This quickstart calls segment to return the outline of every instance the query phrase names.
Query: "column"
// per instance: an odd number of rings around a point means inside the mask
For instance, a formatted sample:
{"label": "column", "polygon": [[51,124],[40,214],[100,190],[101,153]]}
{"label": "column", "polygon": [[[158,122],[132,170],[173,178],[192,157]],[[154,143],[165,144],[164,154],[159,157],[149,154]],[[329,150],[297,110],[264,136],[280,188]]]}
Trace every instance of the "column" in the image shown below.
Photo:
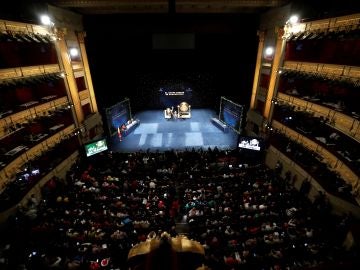
{"label": "column", "polygon": [[66,74],[65,78],[68,86],[70,97],[74,106],[75,113],[76,119],[75,118],[77,127],[84,121],[84,117],[80,100],[77,87],[75,78],[73,72],[70,55],[69,54],[67,45],[65,41],[66,29],[58,29],[57,32],[59,39],[57,42],[58,47],[61,61]]}
{"label": "column", "polygon": [[281,67],[283,58],[283,54],[286,42],[283,38],[284,31],[283,28],[277,28],[276,31],[277,35],[277,39],[276,44],[274,55],[271,72],[269,86],[267,94],[264,112],[264,117],[269,119],[271,115],[272,100],[276,94],[277,89],[275,88],[277,87],[278,73],[279,67]]}
{"label": "column", "polygon": [[259,40],[258,51],[257,57],[255,70],[254,75],[253,87],[252,92],[250,105],[250,109],[254,109],[255,105],[256,97],[258,86],[259,78],[261,70],[262,59],[264,46],[264,39],[265,35],[264,31],[258,31]]}
{"label": "column", "polygon": [[98,112],[98,109],[95,95],[91,76],[88,60],[85,45],[84,38],[86,37],[86,33],[84,32],[80,32],[76,34],[78,35],[77,36],[80,48],[81,56],[83,64],[85,74],[85,78],[86,80],[90,98],[91,103],[92,107],[92,111],[93,113]]}

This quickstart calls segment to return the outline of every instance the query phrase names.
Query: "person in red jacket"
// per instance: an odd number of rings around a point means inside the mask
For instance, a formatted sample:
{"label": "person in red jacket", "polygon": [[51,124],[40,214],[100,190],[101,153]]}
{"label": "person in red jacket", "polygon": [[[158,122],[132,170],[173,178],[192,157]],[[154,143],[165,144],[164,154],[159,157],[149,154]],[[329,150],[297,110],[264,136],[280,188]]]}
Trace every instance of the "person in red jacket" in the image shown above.
{"label": "person in red jacket", "polygon": [[117,131],[118,135],[120,141],[122,141],[123,133],[125,132],[127,128],[125,124],[122,124],[122,125],[118,127]]}
{"label": "person in red jacket", "polygon": [[117,130],[119,140],[122,141],[122,133],[120,125]]}

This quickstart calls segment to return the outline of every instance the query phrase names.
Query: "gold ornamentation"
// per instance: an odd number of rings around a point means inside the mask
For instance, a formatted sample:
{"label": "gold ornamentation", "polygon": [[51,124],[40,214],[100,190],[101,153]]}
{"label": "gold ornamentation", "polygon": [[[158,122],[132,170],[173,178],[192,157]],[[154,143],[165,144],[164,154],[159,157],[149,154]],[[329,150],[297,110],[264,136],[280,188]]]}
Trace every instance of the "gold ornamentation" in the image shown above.
{"label": "gold ornamentation", "polygon": [[170,243],[171,247],[174,252],[186,252],[195,253],[203,255],[205,254],[203,246],[198,242],[193,240],[189,240],[185,235],[180,235],[175,237],[171,237],[167,232],[162,233],[160,237],[155,235],[152,231],[148,236],[147,240],[136,245],[129,251],[128,258],[129,259],[136,256],[141,255],[147,254],[159,248],[161,241],[165,239]]}

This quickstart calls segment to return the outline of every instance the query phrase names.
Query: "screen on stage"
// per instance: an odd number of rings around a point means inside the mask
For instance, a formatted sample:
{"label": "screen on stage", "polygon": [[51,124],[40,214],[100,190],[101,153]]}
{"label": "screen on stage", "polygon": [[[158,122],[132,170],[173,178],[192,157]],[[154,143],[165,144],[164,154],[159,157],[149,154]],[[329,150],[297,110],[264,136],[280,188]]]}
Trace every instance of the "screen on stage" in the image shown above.
{"label": "screen on stage", "polygon": [[88,143],[84,145],[85,149],[86,156],[88,157],[96,154],[107,150],[108,148],[107,144],[106,139],[101,139],[90,143]]}
{"label": "screen on stage", "polygon": [[136,73],[135,92],[131,94],[136,98],[135,102],[131,98],[131,107],[132,111],[138,111],[146,109],[158,109],[162,110],[173,107],[175,108],[182,102],[186,102],[192,106],[192,108],[213,108],[218,105],[219,100],[214,99],[215,90],[214,85],[215,84],[213,74],[208,72],[201,72],[189,70],[190,71],[182,71],[178,70],[172,71],[171,69],[164,71],[154,71],[147,73]]}
{"label": "screen on stage", "polygon": [[108,124],[109,132],[110,136],[112,136],[117,133],[117,131],[118,127],[125,123],[130,119],[132,118],[131,114],[130,103],[130,99],[126,99],[108,108],[106,108],[106,116]]}
{"label": "screen on stage", "polygon": [[226,99],[225,97],[221,97],[220,106],[219,119],[234,130],[235,132],[240,133],[241,133],[241,129],[243,113],[243,106],[235,103],[230,100]]}
{"label": "screen on stage", "polygon": [[193,91],[191,87],[185,83],[180,83],[176,84],[176,83],[171,84],[169,83],[168,85],[164,84],[159,90],[160,103],[163,108],[172,107],[172,106],[176,108],[176,106],[180,103],[184,101],[191,103],[192,97],[192,93]]}
{"label": "screen on stage", "polygon": [[260,138],[253,137],[249,137],[241,136],[239,139],[238,147],[244,149],[259,151],[261,151],[263,147],[263,140]]}

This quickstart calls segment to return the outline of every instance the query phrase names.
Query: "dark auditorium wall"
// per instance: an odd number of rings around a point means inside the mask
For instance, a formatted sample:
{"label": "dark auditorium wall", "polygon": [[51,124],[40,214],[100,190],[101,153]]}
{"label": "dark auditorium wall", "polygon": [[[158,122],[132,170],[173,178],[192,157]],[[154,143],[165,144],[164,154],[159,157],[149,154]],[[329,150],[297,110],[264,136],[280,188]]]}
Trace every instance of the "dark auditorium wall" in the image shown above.
{"label": "dark auditorium wall", "polygon": [[[219,108],[219,95],[226,96],[242,104],[249,105],[257,48],[257,40],[258,16],[253,14],[249,15],[210,14],[176,15],[148,15],[123,15],[85,16],[84,21],[87,34],[86,44],[88,52],[93,81],[98,103],[103,107],[111,105],[125,97],[129,97],[135,111],[150,108],[158,108],[153,99],[162,77],[166,82],[183,78],[186,83],[193,76],[190,80],[201,99],[195,101],[195,106]],[[193,38],[194,49],[188,49],[175,48],[161,49],[153,48],[153,34],[165,34],[160,37],[166,40],[166,33],[171,38]],[[184,46],[191,46],[193,40],[182,40]],[[144,77],[148,78],[154,77],[155,82],[144,81]],[[196,79],[198,77],[206,77],[207,82]]]}

